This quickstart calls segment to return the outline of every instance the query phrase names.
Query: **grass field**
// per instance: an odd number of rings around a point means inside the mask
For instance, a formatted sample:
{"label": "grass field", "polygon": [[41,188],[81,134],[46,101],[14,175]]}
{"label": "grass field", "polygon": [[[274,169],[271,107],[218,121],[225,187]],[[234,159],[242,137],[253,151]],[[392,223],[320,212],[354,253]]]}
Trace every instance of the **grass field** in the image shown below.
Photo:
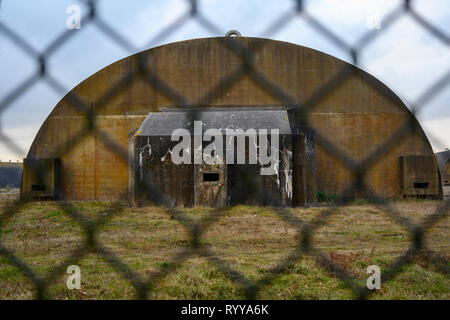
{"label": "grass field", "polygon": [[[189,233],[177,221],[177,216],[171,216],[159,207],[129,208],[119,213],[102,226],[97,239],[143,277],[159,281],[149,280],[151,299],[230,299],[245,298],[243,289],[228,278],[204,257],[200,257],[190,250],[188,259],[179,265],[172,261],[173,257],[189,248]],[[334,262],[345,268],[363,284],[367,280],[366,268],[373,264],[379,265],[382,271],[408,248],[411,242],[408,232],[397,224],[376,206],[361,200],[344,208],[340,208],[326,220],[326,224],[315,231],[312,241],[316,249],[313,253],[322,252]],[[229,265],[253,280],[261,278],[296,246],[300,238],[295,229],[282,220],[269,208],[241,206],[228,209],[227,213],[211,224],[202,235],[201,246],[207,246]],[[43,275],[60,263],[83,242],[82,229],[53,202],[36,202],[25,205],[1,230],[1,238],[4,245],[12,250],[36,272]],[[312,256],[304,256],[260,291],[258,298],[265,299],[348,299],[353,298],[352,292],[317,263]],[[429,252],[423,252],[393,280],[384,284],[382,279],[381,288],[370,298],[377,299],[450,299],[450,278],[439,271],[450,266],[434,266]],[[49,290],[54,299],[128,299],[136,296],[133,287],[97,254],[90,253],[76,263],[81,268],[82,282],[81,290],[68,290],[65,284],[67,275],[56,278]],[[0,299],[33,299],[33,285],[19,270],[9,265],[7,258],[0,258]],[[427,232],[427,247],[448,260],[450,250],[450,225],[447,216]],[[397,201],[394,206],[416,223],[420,222],[442,202],[423,200]],[[92,202],[78,202],[73,204],[92,219],[104,216],[111,204]],[[310,222],[319,215],[323,207],[289,209],[296,217]],[[185,217],[195,220],[204,218],[211,209],[194,208],[189,210]]]}

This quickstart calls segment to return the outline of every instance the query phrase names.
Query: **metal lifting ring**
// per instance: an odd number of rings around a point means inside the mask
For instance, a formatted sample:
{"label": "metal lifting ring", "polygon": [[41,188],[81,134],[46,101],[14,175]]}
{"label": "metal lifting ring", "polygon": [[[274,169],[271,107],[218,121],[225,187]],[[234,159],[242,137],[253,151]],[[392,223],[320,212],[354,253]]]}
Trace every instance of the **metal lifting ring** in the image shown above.
{"label": "metal lifting ring", "polygon": [[241,37],[241,33],[239,31],[235,30],[231,30],[229,31],[224,35],[227,37]]}

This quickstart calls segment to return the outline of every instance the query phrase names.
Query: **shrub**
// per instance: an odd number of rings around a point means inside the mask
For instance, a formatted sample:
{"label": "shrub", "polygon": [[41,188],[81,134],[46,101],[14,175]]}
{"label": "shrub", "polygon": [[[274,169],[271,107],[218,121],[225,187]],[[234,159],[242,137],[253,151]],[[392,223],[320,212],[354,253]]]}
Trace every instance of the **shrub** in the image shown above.
{"label": "shrub", "polygon": [[338,197],[334,194],[326,194],[325,192],[319,191],[318,190],[317,196],[317,200],[320,202],[334,202],[337,198]]}

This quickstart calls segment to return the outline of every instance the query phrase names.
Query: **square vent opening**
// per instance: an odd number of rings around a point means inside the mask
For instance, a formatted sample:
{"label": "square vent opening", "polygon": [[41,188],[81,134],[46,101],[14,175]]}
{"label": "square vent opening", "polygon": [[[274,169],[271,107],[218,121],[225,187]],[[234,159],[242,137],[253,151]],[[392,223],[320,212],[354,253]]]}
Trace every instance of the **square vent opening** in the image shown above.
{"label": "square vent opening", "polygon": [[429,183],[427,182],[423,183],[425,182],[415,182],[414,184],[414,188],[417,189],[427,189],[429,185]]}
{"label": "square vent opening", "polygon": [[219,180],[219,173],[203,173],[203,182],[218,182]]}

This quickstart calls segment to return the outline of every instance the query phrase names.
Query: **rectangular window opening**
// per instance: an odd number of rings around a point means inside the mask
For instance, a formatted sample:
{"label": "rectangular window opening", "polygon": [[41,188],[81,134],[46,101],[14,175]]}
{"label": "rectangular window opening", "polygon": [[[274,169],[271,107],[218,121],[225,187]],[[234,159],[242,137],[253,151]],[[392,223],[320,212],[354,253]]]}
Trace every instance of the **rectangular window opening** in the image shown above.
{"label": "rectangular window opening", "polygon": [[32,185],[31,188],[31,190],[36,191],[45,191],[46,188],[45,185]]}
{"label": "rectangular window opening", "polygon": [[429,183],[427,182],[423,183],[423,182],[418,183],[420,182],[415,182],[414,184],[414,188],[417,189],[427,189],[429,185]]}
{"label": "rectangular window opening", "polygon": [[203,173],[203,182],[215,182],[219,181],[219,173]]}

